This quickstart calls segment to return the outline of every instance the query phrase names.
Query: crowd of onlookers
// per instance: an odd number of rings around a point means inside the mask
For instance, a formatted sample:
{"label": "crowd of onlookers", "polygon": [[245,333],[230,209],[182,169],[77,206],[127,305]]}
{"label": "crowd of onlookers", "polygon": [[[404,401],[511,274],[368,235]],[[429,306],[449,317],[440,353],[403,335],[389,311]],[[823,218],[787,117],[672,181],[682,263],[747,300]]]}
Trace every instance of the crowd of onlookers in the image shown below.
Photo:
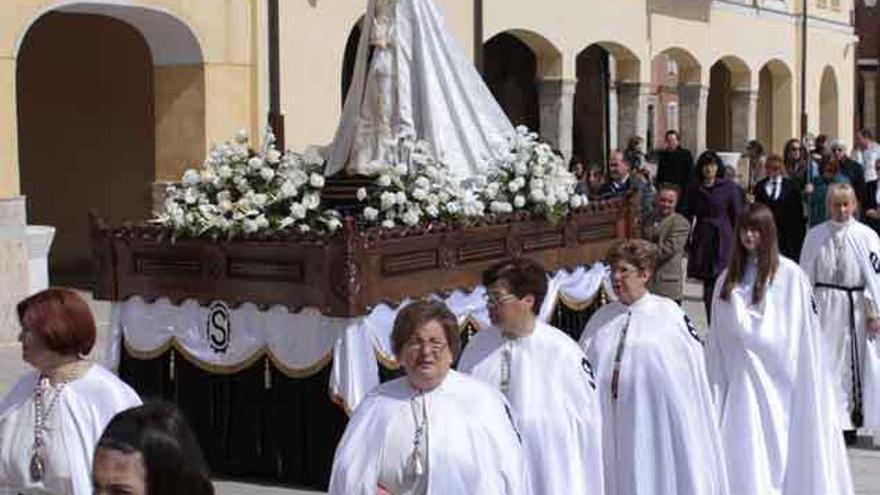
{"label": "crowd of onlookers", "polygon": [[855,191],[859,202],[858,218],[880,234],[880,192],[878,186],[878,167],[880,163],[880,147],[869,129],[857,131],[852,149],[842,140],[820,135],[813,140],[789,139],[780,154],[767,151],[758,140],[749,141],[738,164],[726,164],[716,151],[705,151],[695,159],[691,151],[681,146],[678,131],[668,130],[663,148],[645,151],[643,139],[637,135],[630,139],[625,149],[611,151],[607,164],[585,165],[577,156],[571,160],[571,169],[578,177],[578,190],[594,199],[607,199],[635,192],[639,193],[644,236],[658,245],[660,252],[658,271],[654,281],[654,291],[680,301],[684,272],[673,267],[680,266],[682,257],[687,256],[687,276],[703,281],[707,315],[714,281],[727,263],[736,219],[746,204],[757,202],[767,205],[773,213],[778,229],[780,253],[792,259],[798,260],[807,229],[827,220],[826,197],[829,187],[835,183],[850,183]]}

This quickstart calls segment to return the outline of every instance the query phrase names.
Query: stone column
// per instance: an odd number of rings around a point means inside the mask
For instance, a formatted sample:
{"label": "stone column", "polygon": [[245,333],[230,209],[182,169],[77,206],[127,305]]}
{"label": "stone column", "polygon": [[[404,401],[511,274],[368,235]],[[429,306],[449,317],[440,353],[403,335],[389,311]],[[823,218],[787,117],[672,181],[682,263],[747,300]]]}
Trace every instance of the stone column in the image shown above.
{"label": "stone column", "polygon": [[572,131],[574,123],[574,98],[577,81],[566,79],[543,79],[539,84],[540,133],[542,137],[563,153],[566,161],[571,158],[573,149],[572,136]]}
{"label": "stone column", "polygon": [[679,101],[679,130],[682,146],[691,150],[696,157],[706,149],[706,135],[709,87],[698,83],[680,84],[678,89]]}
{"label": "stone column", "polygon": [[872,70],[862,70],[861,74],[864,84],[864,93],[863,112],[864,126],[873,130],[876,134],[880,125],[878,121],[877,104],[878,106],[877,93],[878,75],[876,71]]}
{"label": "stone column", "polygon": [[636,135],[646,138],[648,127],[648,106],[652,96],[650,83],[638,82],[622,82],[617,84],[618,116],[618,147],[624,148],[629,139]]}
{"label": "stone column", "polygon": [[[758,93],[756,89],[748,88],[733,88],[730,93],[731,137],[731,151],[743,151],[749,140],[755,139],[757,134],[757,107]],[[769,145],[773,143],[763,143]]]}
{"label": "stone column", "polygon": [[27,296],[29,291],[28,252],[26,237],[26,223],[25,200],[24,196],[16,196],[5,198],[0,198],[0,343],[11,343],[16,341],[19,330],[15,306],[20,300]]}
{"label": "stone column", "polygon": [[618,130],[619,126],[619,110],[617,86],[617,83],[613,83],[609,86],[608,105],[608,114],[609,118],[608,127],[605,131],[609,134],[608,141],[612,147],[616,144],[621,148],[625,147],[626,143],[621,146],[619,142]]}

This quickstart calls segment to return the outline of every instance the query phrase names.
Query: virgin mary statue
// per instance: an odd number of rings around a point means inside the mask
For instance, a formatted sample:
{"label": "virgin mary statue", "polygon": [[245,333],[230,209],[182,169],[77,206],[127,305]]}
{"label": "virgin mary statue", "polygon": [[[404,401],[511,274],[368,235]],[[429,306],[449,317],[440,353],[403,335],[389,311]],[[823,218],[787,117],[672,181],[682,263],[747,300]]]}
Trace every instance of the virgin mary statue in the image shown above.
{"label": "virgin mary statue", "polygon": [[449,32],[439,10],[432,0],[369,0],[358,48],[353,80],[344,105],[342,118],[330,149],[325,175],[330,176],[344,169],[349,174],[373,175],[371,162],[384,159],[389,146],[400,138],[421,139],[432,144],[439,159],[446,163],[457,178],[464,179],[485,172],[486,162],[504,152],[508,138],[514,134],[514,128],[467,57]]}

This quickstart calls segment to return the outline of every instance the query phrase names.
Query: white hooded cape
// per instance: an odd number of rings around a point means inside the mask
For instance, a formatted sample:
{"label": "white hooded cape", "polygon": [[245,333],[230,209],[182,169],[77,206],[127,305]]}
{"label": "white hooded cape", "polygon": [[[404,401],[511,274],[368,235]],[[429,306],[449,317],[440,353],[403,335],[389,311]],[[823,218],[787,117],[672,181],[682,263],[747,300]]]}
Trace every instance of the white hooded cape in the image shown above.
{"label": "white hooded cape", "polygon": [[707,343],[707,368],[719,417],[732,495],[850,495],[853,490],[843,439],[836,421],[831,378],[820,352],[818,318],[812,301],[809,279],[793,261],[780,256],[777,273],[767,288],[762,302],[756,306],[751,304],[752,284],[741,284],[732,290],[729,301],[722,301],[719,296],[727,275],[725,270],[718,279],[713,301],[712,320]]}
{"label": "white hooded cape", "polygon": [[518,427],[522,435],[524,452],[529,466],[530,483],[534,494],[559,494],[600,495],[604,493],[601,448],[601,423],[598,399],[591,368],[582,351],[571,338],[552,326],[538,321],[532,335],[511,341],[504,338],[498,328],[492,327],[477,333],[466,347],[459,364],[459,370],[466,372],[497,390],[501,388],[503,351],[506,340],[510,348],[510,381],[507,395]]}
{"label": "white hooded cape", "polygon": [[[857,330],[857,335],[860,340],[859,346],[861,353],[862,403],[864,418],[864,427],[869,430],[876,436],[880,435],[880,342],[876,339],[866,339],[865,329],[861,325]],[[849,226],[846,238],[846,246],[855,256],[861,270],[866,292],[870,295],[875,304],[880,303],[880,239],[874,231],[864,224],[853,220]],[[800,265],[809,276],[814,276],[814,267],[820,252],[821,247],[830,242],[833,234],[833,228],[829,220],[810,230],[806,238],[802,252]],[[863,308],[857,308],[857,324],[864,322]],[[823,301],[818,301],[821,317],[823,306]],[[842,316],[848,321],[848,308],[844,308],[846,314]]]}
{"label": "white hooded cape", "polygon": [[[581,338],[587,357],[595,366],[602,407],[603,437],[606,495],[724,495],[728,493],[726,474],[716,418],[707,381],[702,347],[682,310],[670,299],[647,293],[630,306],[615,301],[601,308],[589,321]],[[618,347],[627,321],[629,326],[621,358],[616,403],[612,397],[612,384]]]}
{"label": "white hooded cape", "polygon": [[[352,84],[347,95],[340,123],[330,150],[325,175],[330,176],[345,168],[349,174],[371,175],[370,162],[385,157],[389,141],[405,136],[430,142],[441,160],[447,164],[458,179],[472,177],[485,170],[486,162],[507,151],[508,139],[514,135],[514,129],[472,63],[465,55],[446,26],[440,11],[432,0],[369,0],[358,49]],[[372,60],[368,60],[371,47],[373,51]]]}
{"label": "white hooded cape", "polygon": [[29,471],[34,437],[34,393],[38,378],[36,370],[25,374],[0,402],[0,495],[34,494],[49,493],[56,495],[89,495],[93,494],[91,472],[93,452],[104,429],[116,413],[142,404],[139,397],[127,384],[99,365],[93,364],[83,376],[65,385],[49,419],[47,436],[47,455],[44,482],[32,484]]}
{"label": "white hooded cape", "polygon": [[[476,380],[451,370],[440,386],[426,394],[428,416],[427,493],[449,495],[485,494],[512,495],[528,494],[520,442],[502,396]],[[411,414],[410,399],[416,392],[404,377],[383,384],[373,390],[357,408],[336,451],[329,490],[329,495],[376,495],[379,475],[391,425]]]}

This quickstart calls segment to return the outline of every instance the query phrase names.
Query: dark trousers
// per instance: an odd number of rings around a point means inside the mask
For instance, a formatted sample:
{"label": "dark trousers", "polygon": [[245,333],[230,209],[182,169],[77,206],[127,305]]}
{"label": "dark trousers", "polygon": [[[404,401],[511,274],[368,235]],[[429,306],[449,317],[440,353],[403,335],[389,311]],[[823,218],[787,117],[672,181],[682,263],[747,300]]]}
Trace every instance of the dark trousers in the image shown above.
{"label": "dark trousers", "polygon": [[703,279],[703,301],[707,319],[707,323],[711,323],[711,312],[712,300],[717,276],[714,277]]}

